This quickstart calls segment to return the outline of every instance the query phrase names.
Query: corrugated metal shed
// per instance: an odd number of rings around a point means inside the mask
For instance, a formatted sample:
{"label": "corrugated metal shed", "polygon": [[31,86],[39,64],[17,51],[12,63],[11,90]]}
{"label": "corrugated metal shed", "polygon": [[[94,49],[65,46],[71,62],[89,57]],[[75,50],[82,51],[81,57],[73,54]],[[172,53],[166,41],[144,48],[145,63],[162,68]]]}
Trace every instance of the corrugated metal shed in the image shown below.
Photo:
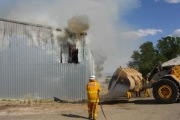
{"label": "corrugated metal shed", "polygon": [[[59,29],[54,29],[50,27],[8,20],[0,19],[0,99],[52,99],[55,97],[65,100],[81,100],[86,98],[86,93],[85,86],[91,73],[93,72],[93,58],[90,51],[85,43],[86,37],[87,36],[83,35],[79,38],[80,44],[81,53],[79,53],[82,61],[78,64],[70,63],[69,64],[66,56],[69,51],[63,51],[64,45],[63,41],[70,38],[62,38],[55,35],[62,31]],[[53,33],[56,32],[56,34]]]}

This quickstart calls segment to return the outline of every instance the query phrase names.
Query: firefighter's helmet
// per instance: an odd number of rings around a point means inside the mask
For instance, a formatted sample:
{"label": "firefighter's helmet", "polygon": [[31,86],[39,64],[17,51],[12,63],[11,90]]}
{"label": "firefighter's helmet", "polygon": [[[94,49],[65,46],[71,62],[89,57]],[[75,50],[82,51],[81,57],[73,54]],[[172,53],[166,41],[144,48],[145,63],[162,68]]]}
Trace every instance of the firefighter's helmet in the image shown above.
{"label": "firefighter's helmet", "polygon": [[95,75],[91,75],[90,80],[94,80],[95,79]]}

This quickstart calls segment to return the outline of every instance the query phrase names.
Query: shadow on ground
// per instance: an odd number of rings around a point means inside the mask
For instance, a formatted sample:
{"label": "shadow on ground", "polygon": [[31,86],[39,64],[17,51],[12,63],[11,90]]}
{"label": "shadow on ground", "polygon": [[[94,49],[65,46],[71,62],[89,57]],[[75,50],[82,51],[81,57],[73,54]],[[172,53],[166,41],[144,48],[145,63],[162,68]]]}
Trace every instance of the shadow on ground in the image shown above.
{"label": "shadow on ground", "polygon": [[[153,97],[137,97],[129,99],[128,99],[125,97],[121,97],[113,99],[108,99],[110,98],[106,99],[105,97],[103,98],[104,97],[100,98],[100,102],[101,101],[99,104],[105,105],[105,104],[109,105],[118,104],[124,103],[122,104],[127,103],[142,104],[142,105],[146,104],[151,105],[158,104],[160,103],[157,103]],[[58,98],[54,97],[54,101],[62,103],[71,103],[76,104],[83,103],[87,103],[87,100],[80,101],[70,102],[62,100]],[[81,116],[71,115],[66,115],[66,116],[73,117],[79,117]],[[179,99],[174,103],[180,103],[180,99]],[[65,114],[63,115],[65,116]]]}
{"label": "shadow on ground", "polygon": [[63,116],[73,118],[78,118],[89,119],[86,117],[73,114],[60,114]]}
{"label": "shadow on ground", "polygon": [[107,104],[111,105],[115,104],[128,103],[141,104],[157,104],[155,100],[112,100],[110,101],[105,101],[100,103],[103,104]]}
{"label": "shadow on ground", "polygon": [[[101,105],[105,104],[103,105],[107,104],[108,105],[119,104],[124,103],[122,104],[127,103],[142,104],[143,105],[148,104],[149,105],[160,104],[156,102],[158,101],[154,101],[156,100],[152,98],[150,99],[143,99],[139,98],[137,99],[130,99],[122,100],[118,100],[104,101],[99,104],[103,104]],[[174,103],[180,103],[180,99],[179,99]]]}
{"label": "shadow on ground", "polygon": [[178,99],[176,103],[180,103],[180,99]]}

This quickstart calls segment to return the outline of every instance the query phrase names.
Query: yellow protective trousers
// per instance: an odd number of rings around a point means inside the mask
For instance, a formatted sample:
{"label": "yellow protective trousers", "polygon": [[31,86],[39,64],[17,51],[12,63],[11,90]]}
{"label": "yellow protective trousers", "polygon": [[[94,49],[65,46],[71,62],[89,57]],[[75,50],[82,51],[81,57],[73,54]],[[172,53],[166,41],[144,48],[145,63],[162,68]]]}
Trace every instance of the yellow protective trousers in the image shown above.
{"label": "yellow protective trousers", "polygon": [[88,102],[88,109],[89,117],[95,119],[97,118],[98,104],[97,102]]}
{"label": "yellow protective trousers", "polygon": [[146,90],[145,88],[144,96],[149,97],[150,97],[150,89],[148,87]]}
{"label": "yellow protective trousers", "polygon": [[125,93],[127,94],[126,95],[128,99],[132,97],[132,93],[129,91]]}

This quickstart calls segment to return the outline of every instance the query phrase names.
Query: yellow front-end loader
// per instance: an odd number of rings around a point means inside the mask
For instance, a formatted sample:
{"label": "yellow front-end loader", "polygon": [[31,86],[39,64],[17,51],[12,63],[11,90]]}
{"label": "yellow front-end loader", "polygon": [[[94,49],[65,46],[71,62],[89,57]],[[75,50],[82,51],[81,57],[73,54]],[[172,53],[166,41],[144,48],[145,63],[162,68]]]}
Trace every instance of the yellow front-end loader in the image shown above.
{"label": "yellow front-end loader", "polygon": [[140,73],[136,70],[132,68],[123,68],[119,67],[115,72],[109,84],[109,88],[108,89],[110,93],[117,92],[125,92],[130,91],[137,92],[142,91],[146,89],[151,88],[153,89],[153,95],[157,103],[170,104],[175,102],[179,99],[180,93],[180,57],[176,57],[178,58],[175,58],[162,64],[160,64],[154,67],[154,68],[147,76],[148,84],[145,84],[145,79],[143,79],[141,73]]}
{"label": "yellow front-end loader", "polygon": [[176,102],[179,98],[180,92],[180,57],[176,57],[178,58],[175,58],[162,64],[157,65],[147,76],[148,80],[149,80],[149,84],[143,87],[149,87],[153,88],[153,95],[155,99],[158,103],[163,103],[168,104]]}

